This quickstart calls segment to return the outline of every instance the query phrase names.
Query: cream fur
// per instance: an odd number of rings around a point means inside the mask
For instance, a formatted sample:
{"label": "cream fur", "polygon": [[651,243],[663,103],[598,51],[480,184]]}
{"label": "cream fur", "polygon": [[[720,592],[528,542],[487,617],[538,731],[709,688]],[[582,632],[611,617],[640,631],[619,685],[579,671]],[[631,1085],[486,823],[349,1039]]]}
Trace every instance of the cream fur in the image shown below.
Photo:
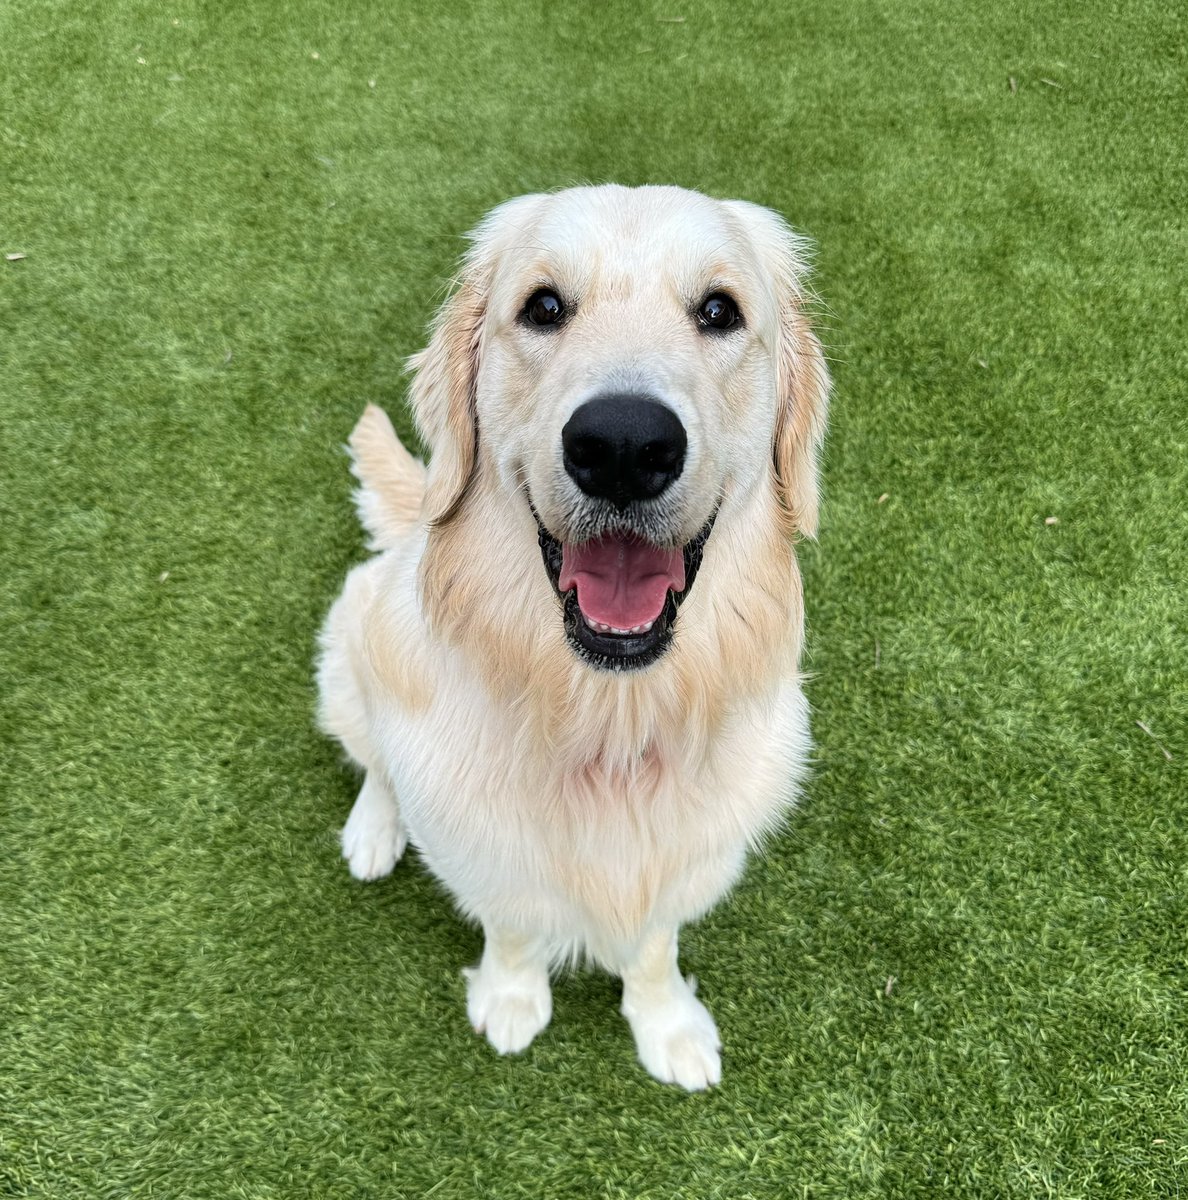
{"label": "cream fur", "polygon": [[[829,391],[824,359],[804,315],[802,244],[769,210],[674,189],[606,187],[519,198],[493,212],[477,230],[456,291],[437,318],[428,347],[414,358],[413,410],[433,454],[427,472],[400,444],[382,411],[369,406],[351,437],[359,513],[378,554],[352,571],[322,631],[320,722],[368,773],[342,839],[352,874],[373,879],[391,871],[408,840],[488,937],[482,963],[468,974],[470,1020],[503,1052],[521,1050],[550,1018],[549,968],[583,954],[624,977],[623,1006],[644,1064],[656,1077],[696,1089],[718,1082],[720,1070],[717,1028],[677,968],[677,931],[709,909],[737,879],[747,850],[775,828],[792,803],[809,751],[808,714],[797,671],[804,623],[793,535],[817,529],[817,460]],[[560,463],[560,428],[582,399],[609,387],[648,388],[674,407],[690,435],[684,473],[671,490],[676,536],[687,542],[720,504],[699,575],[677,618],[673,647],[652,667],[622,674],[589,668],[566,645],[558,602],[542,565],[528,495],[551,531],[563,527],[569,483]],[[526,329],[515,319],[527,295],[544,282],[577,297],[574,318],[558,337]],[[691,321],[690,305],[714,287],[728,288],[744,308],[746,330],[728,339],[708,337]]]}

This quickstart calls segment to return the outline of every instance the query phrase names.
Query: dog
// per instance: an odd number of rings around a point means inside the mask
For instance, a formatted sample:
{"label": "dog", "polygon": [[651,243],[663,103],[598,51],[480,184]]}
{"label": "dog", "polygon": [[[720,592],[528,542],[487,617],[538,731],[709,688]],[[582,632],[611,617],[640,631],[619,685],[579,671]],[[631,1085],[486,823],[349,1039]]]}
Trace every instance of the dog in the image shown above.
{"label": "dog", "polygon": [[551,1019],[550,975],[583,958],[622,977],[622,1006],[643,1065],[655,1078],[697,1091],[720,1082],[720,1038],[714,1021],[678,968],[678,929],[708,911],[738,880],[748,850],[777,828],[797,797],[810,749],[808,710],[798,666],[804,617],[796,541],[817,534],[818,466],[831,381],[807,312],[805,244],[772,210],[670,187],[600,185],[516,198],[493,210],[474,231],[453,291],[433,320],[427,347],[411,358],[411,410],[430,454],[427,468],[403,447],[384,412],[369,404],[350,438],[358,513],[376,555],[350,571],[320,635],[319,722],[366,774],[340,840],[352,876],[367,881],[389,874],[410,840],[465,916],[483,926],[481,963],[465,971],[469,1022],[501,1053],[521,1052]]}

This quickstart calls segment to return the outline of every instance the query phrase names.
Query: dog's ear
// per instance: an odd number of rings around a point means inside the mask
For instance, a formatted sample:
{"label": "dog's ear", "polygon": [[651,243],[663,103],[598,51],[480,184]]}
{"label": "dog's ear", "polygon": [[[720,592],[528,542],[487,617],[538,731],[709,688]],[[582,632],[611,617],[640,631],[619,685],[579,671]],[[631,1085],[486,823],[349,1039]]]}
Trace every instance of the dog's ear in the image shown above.
{"label": "dog's ear", "polygon": [[793,232],[776,212],[747,202],[735,201],[728,204],[743,222],[773,289],[772,301],[778,315],[778,342],[774,348],[776,361],[777,412],[773,443],[773,463],[777,492],[791,528],[812,539],[817,534],[819,506],[819,458],[826,423],[830,382],[823,351],[806,315],[807,241]]}
{"label": "dog's ear", "polygon": [[431,455],[421,518],[431,523],[442,523],[450,517],[460,502],[474,473],[477,435],[475,404],[479,350],[486,304],[483,286],[468,262],[456,289],[435,316],[428,345],[408,360],[414,373],[410,393],[413,416]]}
{"label": "dog's ear", "polygon": [[526,196],[507,202],[489,213],[470,236],[471,247],[463,259],[454,290],[434,319],[428,346],[410,358],[409,365],[414,374],[410,391],[412,412],[421,436],[431,452],[422,518],[430,524],[443,524],[455,513],[473,477],[477,458],[477,385],[484,330],[493,275],[501,253],[516,240],[529,219],[531,206],[540,197]]}

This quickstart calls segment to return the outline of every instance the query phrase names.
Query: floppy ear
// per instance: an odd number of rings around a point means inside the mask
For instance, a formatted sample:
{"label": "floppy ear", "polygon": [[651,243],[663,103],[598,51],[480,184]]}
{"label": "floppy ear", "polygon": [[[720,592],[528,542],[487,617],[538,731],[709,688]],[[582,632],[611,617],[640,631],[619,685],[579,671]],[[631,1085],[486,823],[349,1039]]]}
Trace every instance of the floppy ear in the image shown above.
{"label": "floppy ear", "polygon": [[773,464],[778,495],[791,528],[812,539],[817,534],[819,506],[819,457],[826,423],[830,382],[822,348],[806,317],[807,241],[793,232],[776,212],[747,202],[733,201],[730,206],[744,222],[773,288],[778,318],[776,361],[777,415],[773,441]]}
{"label": "floppy ear", "polygon": [[433,322],[429,344],[408,361],[414,373],[410,394],[413,417],[431,455],[421,518],[432,524],[444,523],[454,513],[466,490],[475,468],[477,433],[475,405],[479,349],[486,306],[485,289],[477,278],[475,263],[466,263],[460,285],[440,309]]}
{"label": "floppy ear", "polygon": [[782,331],[777,372],[779,404],[773,449],[776,477],[782,500],[794,527],[807,537],[816,538],[819,519],[819,460],[826,424],[830,383],[822,347],[799,307],[790,304],[785,307],[781,320]]}
{"label": "floppy ear", "polygon": [[443,305],[432,323],[429,345],[408,360],[414,375],[410,391],[412,413],[430,455],[422,520],[440,525],[452,518],[474,475],[477,455],[477,387],[480,354],[492,280],[499,255],[512,246],[529,225],[542,196],[528,195],[507,201],[487,214],[470,236],[471,246],[463,259],[455,291]]}

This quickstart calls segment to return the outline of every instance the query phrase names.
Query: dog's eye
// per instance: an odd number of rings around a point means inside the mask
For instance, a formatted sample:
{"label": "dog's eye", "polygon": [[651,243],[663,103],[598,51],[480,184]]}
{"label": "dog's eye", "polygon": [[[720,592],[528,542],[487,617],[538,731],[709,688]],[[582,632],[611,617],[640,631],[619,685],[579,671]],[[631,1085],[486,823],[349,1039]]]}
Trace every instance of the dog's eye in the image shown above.
{"label": "dog's eye", "polygon": [[724,293],[713,293],[704,300],[697,314],[699,323],[702,327],[717,330],[728,330],[738,323],[741,317],[738,307],[734,300]]}
{"label": "dog's eye", "polygon": [[533,293],[526,302],[522,312],[523,319],[533,326],[548,326],[557,324],[565,315],[565,306],[557,294],[545,287]]}

